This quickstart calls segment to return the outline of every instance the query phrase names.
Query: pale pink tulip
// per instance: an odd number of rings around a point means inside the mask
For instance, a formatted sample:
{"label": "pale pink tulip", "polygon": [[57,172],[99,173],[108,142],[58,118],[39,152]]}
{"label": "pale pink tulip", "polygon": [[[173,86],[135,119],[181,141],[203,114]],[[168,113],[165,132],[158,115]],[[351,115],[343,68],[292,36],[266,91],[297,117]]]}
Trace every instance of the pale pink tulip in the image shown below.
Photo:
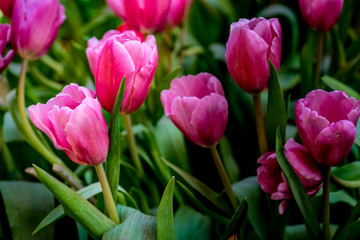
{"label": "pale pink tulip", "polygon": [[3,72],[10,63],[14,55],[14,51],[10,49],[4,57],[2,57],[2,54],[6,47],[10,39],[10,34],[11,32],[10,25],[6,24],[0,24],[0,74]]}

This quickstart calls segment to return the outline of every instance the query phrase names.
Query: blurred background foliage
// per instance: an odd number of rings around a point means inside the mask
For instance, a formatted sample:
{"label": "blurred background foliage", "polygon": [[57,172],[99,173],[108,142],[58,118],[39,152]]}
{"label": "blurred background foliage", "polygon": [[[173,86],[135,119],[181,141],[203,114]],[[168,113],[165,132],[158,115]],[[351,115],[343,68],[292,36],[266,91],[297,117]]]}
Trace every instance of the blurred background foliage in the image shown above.
{"label": "blurred background foliage", "polygon": [[[187,141],[164,114],[160,99],[161,90],[168,88],[172,79],[176,76],[206,72],[214,74],[222,82],[229,105],[229,117],[226,131],[219,147],[227,172],[238,196],[248,196],[248,218],[251,223],[246,226],[248,239],[277,239],[286,235],[290,239],[306,239],[306,233],[301,215],[295,204],[291,205],[293,213],[280,217],[277,212],[277,202],[265,200],[270,197],[261,192],[256,179],[257,159],[260,155],[258,148],[256,129],[251,96],[242,91],[231,78],[227,70],[225,58],[225,47],[231,24],[241,18],[251,18],[261,16],[267,18],[278,17],[282,27],[282,54],[279,78],[285,99],[290,98],[287,127],[287,138],[292,137],[298,138],[294,120],[294,103],[312,89],[312,83],[316,45],[316,33],[307,26],[300,13],[297,1],[274,0],[194,0],[187,19],[181,26],[156,34],[160,58],[154,81],[148,97],[141,109],[132,115],[133,127],[142,163],[146,171],[144,179],[135,178],[136,173],[131,162],[124,130],[121,143],[122,152],[120,184],[136,202],[141,212],[155,216],[163,192],[171,176],[175,175],[177,180],[174,197],[175,233],[177,239],[219,239],[226,225],[217,223],[203,207],[214,213],[231,218],[192,188],[183,177],[168,167],[160,156],[203,182],[217,192],[222,192],[222,186],[209,151]],[[32,175],[25,172],[33,163],[51,173],[51,166],[24,140],[19,123],[15,97],[21,59],[16,56],[8,69],[0,78],[0,180],[1,199],[0,204],[0,239],[32,239],[24,233],[31,233],[44,217],[58,204],[51,195]],[[26,106],[42,103],[53,97],[66,85],[73,82],[94,89],[94,82],[85,53],[88,39],[95,35],[99,40],[105,32],[118,26],[122,22],[111,11],[102,0],[60,0],[66,9],[66,20],[60,29],[59,36],[48,53],[38,61],[30,63],[26,83]],[[329,90],[342,90],[359,99],[360,79],[360,28],[359,1],[345,0],[342,14],[335,28],[325,34],[324,54],[321,75],[328,75],[321,83],[322,88]],[[360,198],[358,189],[342,190],[337,185],[333,185],[331,223],[342,224]],[[82,228],[68,217],[64,217],[32,237],[36,239],[91,239]],[[55,149],[49,139],[45,138],[56,153],[87,185],[97,181],[93,168],[73,164],[64,153]],[[354,164],[351,169],[339,170],[337,176],[352,180],[360,179],[360,166]],[[354,146],[345,163],[359,163],[360,154],[358,146]],[[96,207],[105,208],[101,195],[97,195]],[[320,193],[311,200],[318,207],[321,197]],[[21,200],[21,211],[10,204]],[[265,92],[262,105],[266,106],[267,96]],[[198,199],[202,203],[200,208],[193,199]],[[104,111],[105,119],[110,120],[110,115]],[[5,17],[1,17],[0,22],[9,22]],[[21,180],[15,183],[10,180]],[[125,200],[128,206],[133,206]]]}

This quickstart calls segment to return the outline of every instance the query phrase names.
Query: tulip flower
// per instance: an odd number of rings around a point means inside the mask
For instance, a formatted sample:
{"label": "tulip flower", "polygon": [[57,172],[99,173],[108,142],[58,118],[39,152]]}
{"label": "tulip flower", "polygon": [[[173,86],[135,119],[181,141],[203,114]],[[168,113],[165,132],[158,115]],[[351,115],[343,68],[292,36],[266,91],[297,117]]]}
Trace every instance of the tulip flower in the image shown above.
{"label": "tulip flower", "polygon": [[340,164],[346,157],[350,151],[354,142],[356,133],[356,127],[360,113],[360,101],[348,97],[345,92],[335,91],[329,93],[323,90],[314,90],[306,95],[306,97],[297,101],[295,108],[295,118],[298,131],[302,141],[314,159],[325,166],[334,166]]}
{"label": "tulip flower", "polygon": [[189,75],[174,79],[169,90],[163,90],[161,93],[161,101],[164,107],[165,114],[167,115],[187,139],[200,146],[207,147],[211,147],[215,145],[219,142],[223,135],[226,127],[228,115],[228,106],[221,83],[216,77],[208,73],[201,73],[195,76]]}
{"label": "tulip flower", "polygon": [[[258,163],[262,165],[257,170],[258,181],[263,191],[267,192],[271,195],[271,199],[276,200],[282,200],[279,206],[279,210],[280,214],[283,214],[288,205],[289,200],[293,198],[293,195],[285,177],[276,158],[276,153],[274,152],[268,152],[264,154],[258,159]],[[297,143],[293,139],[289,139],[284,147],[285,149],[284,153],[293,169],[300,180],[309,196],[315,195],[322,186],[322,178],[320,169],[307,150],[304,146]]]}
{"label": "tulip flower", "polygon": [[6,16],[10,18],[11,18],[12,12],[13,7],[15,0],[1,0],[0,3],[0,9],[3,13]]}
{"label": "tulip flower", "polygon": [[10,49],[4,57],[2,57],[2,53],[5,49],[7,44],[10,39],[10,34],[11,32],[10,25],[6,24],[0,24],[0,74],[3,72],[10,63],[14,55],[14,51]]}
{"label": "tulip flower", "polygon": [[316,31],[321,32],[325,32],[331,29],[336,23],[340,15],[342,8],[343,4],[343,0],[299,0],[299,4],[301,12],[303,17],[310,27]]}
{"label": "tulip flower", "polygon": [[57,37],[59,27],[65,19],[65,10],[58,0],[16,0],[13,8],[11,28],[12,34],[12,45],[16,53],[18,53],[23,59],[36,60],[45,54],[49,49]]}
{"label": "tulip flower", "polygon": [[226,47],[226,59],[229,72],[234,81],[247,93],[256,95],[266,90],[268,86],[269,70],[268,60],[270,59],[277,70],[279,68],[281,55],[281,27],[279,21],[274,18],[267,20],[261,17],[249,20],[245,19],[241,19],[237,22],[231,24],[230,35]]}
{"label": "tulip flower", "polygon": [[182,22],[186,15],[189,10],[192,3],[192,0],[171,0],[171,3],[169,12],[168,17],[168,21],[171,26],[176,26],[180,24],[180,22]]}
{"label": "tulip flower", "polygon": [[106,160],[109,145],[109,141],[106,122],[102,114],[102,109],[100,104],[95,97],[95,92],[84,87],[80,87],[76,84],[72,83],[64,88],[56,97],[51,99],[45,104],[37,104],[29,107],[29,115],[32,122],[51,139],[56,149],[63,150],[72,161],[79,164],[96,166]]}
{"label": "tulip flower", "polygon": [[148,0],[144,1],[140,0],[106,0],[107,3],[112,10],[121,18],[126,21],[129,25],[138,30],[142,32],[160,32],[165,28],[167,21],[168,14],[170,6],[171,0]]}
{"label": "tulip flower", "polygon": [[146,40],[143,43],[139,37],[128,34],[114,35],[106,41],[97,59],[95,75],[95,84],[98,99],[105,110],[112,112],[117,93],[121,82],[124,76],[126,80],[125,87],[125,92],[120,111],[121,114],[128,114],[137,110],[143,103],[148,93],[158,62],[158,54],[155,37],[152,35],[147,36]]}

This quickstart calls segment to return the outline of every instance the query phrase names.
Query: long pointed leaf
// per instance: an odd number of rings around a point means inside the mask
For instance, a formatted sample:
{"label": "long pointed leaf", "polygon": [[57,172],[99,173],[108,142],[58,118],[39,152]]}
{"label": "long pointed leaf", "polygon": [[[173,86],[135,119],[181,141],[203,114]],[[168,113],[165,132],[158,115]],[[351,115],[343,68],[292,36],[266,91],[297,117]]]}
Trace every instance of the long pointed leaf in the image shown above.
{"label": "long pointed leaf", "polygon": [[226,229],[222,237],[223,240],[225,240],[232,235],[235,234],[239,233],[239,230],[244,228],[242,227],[245,223],[246,225],[247,216],[247,212],[248,206],[246,198],[244,198],[240,203],[238,207],[232,217],[229,223],[226,228]]}

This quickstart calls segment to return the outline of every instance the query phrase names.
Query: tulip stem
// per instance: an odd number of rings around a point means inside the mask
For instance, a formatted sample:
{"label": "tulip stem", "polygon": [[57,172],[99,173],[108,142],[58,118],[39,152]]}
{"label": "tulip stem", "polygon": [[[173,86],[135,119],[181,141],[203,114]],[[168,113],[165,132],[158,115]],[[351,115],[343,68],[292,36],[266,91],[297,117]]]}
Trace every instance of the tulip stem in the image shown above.
{"label": "tulip stem", "polygon": [[53,165],[56,164],[60,165],[70,178],[66,180],[70,179],[74,182],[69,184],[77,186],[82,186],[80,179],[65,165],[63,161],[59,158],[47,148],[46,148],[36,135],[31,126],[28,120],[26,115],[25,100],[25,80],[26,72],[28,64],[28,60],[24,58],[21,67],[20,74],[18,82],[17,97],[18,108],[20,119],[23,129],[23,131],[27,139],[29,144],[44,157],[47,161]]}
{"label": "tulip stem", "polygon": [[330,238],[330,203],[329,199],[330,189],[330,167],[324,166],[322,174],[323,180],[323,239],[325,240],[329,240]]}
{"label": "tulip stem", "polygon": [[322,58],[323,49],[324,35],[323,33],[318,33],[317,43],[316,60],[315,72],[314,81],[314,89],[318,88],[319,81],[320,75],[321,64]]}
{"label": "tulip stem", "polygon": [[258,138],[259,145],[260,147],[260,151],[261,155],[267,152],[268,152],[268,146],[266,136],[266,132],[264,116],[262,104],[261,100],[261,96],[260,94],[258,95],[253,95],[254,110],[255,114],[256,123]]}
{"label": "tulip stem", "polygon": [[144,172],[138,153],[135,141],[135,138],[133,133],[132,128],[131,118],[129,114],[125,114],[124,117],[124,123],[127,134],[128,142],[129,146],[130,154],[135,166],[138,171],[138,175],[141,179],[143,177],[144,173]]}
{"label": "tulip stem", "polygon": [[101,185],[103,192],[103,194],[106,206],[111,220],[112,220],[117,224],[119,224],[120,223],[119,218],[115,204],[114,199],[111,192],[109,185],[102,163],[94,167],[95,168]]}
{"label": "tulip stem", "polygon": [[212,146],[214,147],[210,147],[210,150],[216,166],[218,172],[221,180],[225,188],[227,194],[229,198],[234,209],[236,209],[238,204],[236,196],[232,189],[230,181],[225,170],[218,152],[216,146]]}

